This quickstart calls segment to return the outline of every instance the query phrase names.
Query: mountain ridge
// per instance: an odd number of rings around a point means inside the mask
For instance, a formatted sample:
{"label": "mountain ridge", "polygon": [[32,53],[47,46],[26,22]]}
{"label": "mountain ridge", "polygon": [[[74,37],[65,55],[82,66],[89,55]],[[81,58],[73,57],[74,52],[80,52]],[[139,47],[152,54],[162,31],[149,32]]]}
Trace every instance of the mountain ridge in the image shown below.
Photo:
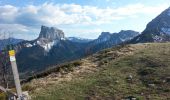
{"label": "mountain ridge", "polygon": [[29,73],[32,71],[40,71],[47,68],[48,66],[52,66],[54,64],[59,64],[81,58],[94,53],[103,49],[111,47],[130,39],[134,37],[140,33],[133,31],[129,30],[125,31],[121,31],[119,36],[119,33],[115,34],[110,34],[109,38],[105,32],[103,32],[97,39],[87,42],[75,42],[70,40],[66,38],[63,31],[59,29],[52,27],[42,26],[41,29],[39,37],[37,39],[30,41],[23,41],[15,46],[15,48],[17,52],[16,56],[20,72]]}
{"label": "mountain ridge", "polygon": [[93,41],[93,39],[89,39],[77,37],[68,37],[67,39],[70,41],[74,42],[83,43],[87,43],[91,41]]}
{"label": "mountain ridge", "polygon": [[0,50],[4,49],[7,45],[14,44],[15,45],[25,40],[22,39],[10,38],[6,39],[1,39],[0,42]]}
{"label": "mountain ridge", "polygon": [[165,10],[150,22],[147,24],[146,28],[141,34],[130,41],[132,43],[138,43],[153,42],[163,42],[170,41],[170,33],[169,35],[170,31],[170,8],[169,8]]}

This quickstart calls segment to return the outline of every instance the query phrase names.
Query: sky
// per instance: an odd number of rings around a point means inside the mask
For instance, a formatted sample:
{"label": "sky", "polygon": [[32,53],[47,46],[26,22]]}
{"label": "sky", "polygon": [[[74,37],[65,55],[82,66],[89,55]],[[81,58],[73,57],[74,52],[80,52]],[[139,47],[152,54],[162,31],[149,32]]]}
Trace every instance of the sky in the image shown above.
{"label": "sky", "polygon": [[49,27],[55,27],[60,29],[64,31],[66,37],[77,37],[93,39],[97,38],[102,32],[109,32],[113,33],[118,32],[122,30],[132,30],[142,32],[145,28],[148,22],[149,22],[170,6],[170,0],[0,0],[0,39],[4,34],[10,34],[10,37],[21,38],[21,39],[32,40],[38,37],[40,30],[42,24]]}

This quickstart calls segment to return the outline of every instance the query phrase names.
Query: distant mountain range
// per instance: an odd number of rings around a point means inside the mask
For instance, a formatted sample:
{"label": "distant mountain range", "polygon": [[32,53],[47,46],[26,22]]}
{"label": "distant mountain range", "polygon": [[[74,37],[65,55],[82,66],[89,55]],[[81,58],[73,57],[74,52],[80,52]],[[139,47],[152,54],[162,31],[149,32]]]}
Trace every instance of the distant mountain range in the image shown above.
{"label": "distant mountain range", "polygon": [[41,30],[39,36],[37,39],[30,41],[23,41],[19,43],[15,46],[17,53],[16,57],[20,72],[29,73],[33,71],[41,71],[45,69],[49,66],[50,66],[63,63],[67,61],[70,61],[81,58],[94,53],[103,49],[108,48],[123,42],[131,39],[138,35],[139,35],[139,33],[134,31],[129,30],[125,31],[122,30],[121,32],[117,33],[102,32],[100,36],[97,39],[93,40],[77,38],[74,37],[66,38],[64,32],[61,30],[54,27],[41,26]]}
{"label": "distant mountain range", "polygon": [[100,36],[99,35],[98,39],[96,39],[88,43],[88,46],[86,48],[86,52],[90,54],[91,54],[103,49],[113,47],[111,46],[115,46],[124,42],[130,40],[139,35],[139,32],[137,32],[130,30],[123,30],[118,33],[102,32]]}
{"label": "distant mountain range", "polygon": [[70,41],[74,42],[83,43],[87,43],[91,41],[93,41],[93,39],[88,39],[77,37],[68,37],[67,39]]}
{"label": "distant mountain range", "polygon": [[14,45],[19,43],[20,42],[25,41],[23,39],[9,38],[7,39],[0,39],[0,50],[4,48],[5,47],[10,44],[14,44]]}

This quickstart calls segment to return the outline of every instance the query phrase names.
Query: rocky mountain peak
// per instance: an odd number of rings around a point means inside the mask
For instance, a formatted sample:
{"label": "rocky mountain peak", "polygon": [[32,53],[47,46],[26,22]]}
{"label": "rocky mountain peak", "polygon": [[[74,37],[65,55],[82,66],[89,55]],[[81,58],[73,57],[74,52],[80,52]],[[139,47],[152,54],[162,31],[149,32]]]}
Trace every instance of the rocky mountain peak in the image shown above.
{"label": "rocky mountain peak", "polygon": [[98,37],[100,38],[104,37],[111,36],[111,33],[109,32],[102,32],[100,36]]}
{"label": "rocky mountain peak", "polygon": [[[35,46],[39,46],[43,48],[44,48],[44,50],[48,52],[49,51],[53,48],[53,46],[61,42],[61,40],[65,40],[65,36],[63,31],[54,27],[41,26],[41,30],[38,38],[32,41],[26,41],[20,44],[19,47],[25,47],[30,48]],[[23,46],[20,46],[21,45]]]}
{"label": "rocky mountain peak", "polygon": [[97,40],[95,40],[97,43],[104,42],[110,39],[111,37],[111,33],[109,32],[102,32],[100,36],[99,36]]}
{"label": "rocky mountain peak", "polygon": [[142,33],[142,34],[134,38],[131,42],[132,43],[138,43],[153,42],[161,42],[170,41],[170,7],[165,10],[159,15],[150,22],[147,24],[146,28]]}
{"label": "rocky mountain peak", "polygon": [[61,30],[54,27],[41,26],[41,29],[38,39],[47,39],[51,41],[56,40],[61,40],[65,38],[64,32]]}
{"label": "rocky mountain peak", "polygon": [[111,33],[109,32],[102,32],[100,36],[99,35],[98,39],[107,39],[111,37]]}
{"label": "rocky mountain peak", "polygon": [[170,7],[166,10],[168,11],[168,15],[170,15]]}
{"label": "rocky mountain peak", "polygon": [[169,32],[168,31],[170,27],[170,8],[169,8],[164,11],[158,16],[149,23],[148,23],[147,27],[144,31],[144,34],[146,31],[150,31],[149,30],[153,32],[158,35],[161,35],[161,33],[168,34]]}
{"label": "rocky mountain peak", "polygon": [[52,47],[60,42],[60,40],[65,40],[65,36],[63,31],[54,27],[41,26],[41,30],[39,36],[36,40],[36,43],[34,44],[37,44],[41,46],[42,47],[47,51],[51,50]]}

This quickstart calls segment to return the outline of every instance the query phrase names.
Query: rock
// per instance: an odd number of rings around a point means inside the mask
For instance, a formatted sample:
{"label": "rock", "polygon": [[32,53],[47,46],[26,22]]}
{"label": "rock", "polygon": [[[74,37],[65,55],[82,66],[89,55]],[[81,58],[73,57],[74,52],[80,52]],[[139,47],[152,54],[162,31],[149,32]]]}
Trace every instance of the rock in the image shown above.
{"label": "rock", "polygon": [[119,83],[118,79],[117,81],[116,79],[115,83]]}
{"label": "rock", "polygon": [[155,84],[148,84],[149,87],[154,88],[155,86]]}
{"label": "rock", "polygon": [[44,39],[53,40],[57,40],[64,39],[65,38],[64,33],[63,31],[58,29],[54,27],[51,27],[41,26],[41,31],[39,36],[38,39]]}
{"label": "rock", "polygon": [[166,83],[166,80],[161,81],[164,83]]}
{"label": "rock", "polygon": [[131,75],[129,75],[128,78],[131,79],[134,77]]}
{"label": "rock", "polygon": [[130,74],[127,78],[127,80],[128,82],[132,82],[133,76],[131,75]]}

